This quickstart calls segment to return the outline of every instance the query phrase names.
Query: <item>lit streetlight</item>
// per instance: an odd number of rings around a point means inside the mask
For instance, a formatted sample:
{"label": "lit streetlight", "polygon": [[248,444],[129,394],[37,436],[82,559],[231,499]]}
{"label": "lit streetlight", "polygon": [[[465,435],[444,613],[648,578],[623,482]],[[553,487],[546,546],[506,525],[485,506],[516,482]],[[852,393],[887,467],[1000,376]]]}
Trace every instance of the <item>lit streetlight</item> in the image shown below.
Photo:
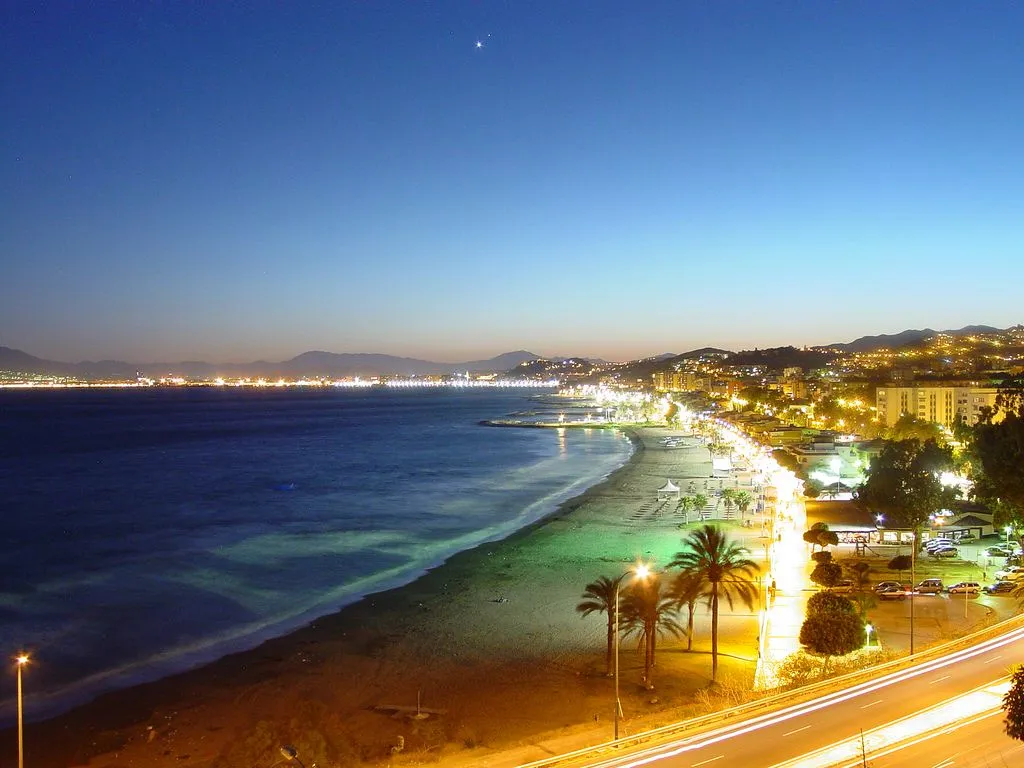
{"label": "lit streetlight", "polygon": [[298,757],[298,753],[294,746],[288,745],[280,746],[280,752],[288,761],[295,760],[301,768],[306,768]]}
{"label": "lit streetlight", "polygon": [[865,647],[869,647],[871,640],[871,634],[874,628],[872,624],[869,623],[865,625],[866,639]]}
{"label": "lit streetlight", "polygon": [[[621,578],[616,582],[614,602],[614,677],[615,699],[614,728],[614,741],[619,739],[619,725],[622,714],[619,685],[619,611]],[[637,580],[644,581],[650,574],[650,567],[642,563],[636,566],[632,571]]]}
{"label": "lit streetlight", "polygon": [[17,719],[18,741],[18,764],[19,768],[23,768],[24,762],[23,721],[23,699],[22,676],[22,669],[29,661],[29,656],[24,653],[20,653],[15,659],[17,667]]}

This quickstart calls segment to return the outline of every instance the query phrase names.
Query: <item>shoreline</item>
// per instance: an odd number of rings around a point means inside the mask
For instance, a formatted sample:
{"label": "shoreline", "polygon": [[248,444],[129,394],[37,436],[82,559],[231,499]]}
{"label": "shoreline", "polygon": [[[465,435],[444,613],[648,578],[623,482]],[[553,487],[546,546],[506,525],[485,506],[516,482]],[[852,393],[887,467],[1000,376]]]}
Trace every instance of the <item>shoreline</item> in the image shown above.
{"label": "shoreline", "polygon": [[[607,717],[607,680],[603,674],[605,622],[599,617],[582,618],[573,611],[585,584],[642,556],[666,563],[683,535],[675,520],[637,522],[635,513],[670,468],[676,477],[711,475],[706,449],[650,450],[652,440],[671,431],[646,427],[623,430],[635,447],[625,463],[594,485],[558,505],[551,513],[502,538],[459,552],[405,585],[372,594],[289,633],[192,670],[108,694],[57,717],[26,727],[26,750],[35,766],[84,765],[96,756],[95,765],[210,765],[233,750],[255,749],[256,732],[270,730],[281,743],[324,742],[334,754],[372,761],[386,753],[397,735],[403,735],[409,752],[503,746],[545,731]],[[642,707],[645,693],[636,684],[637,656],[623,650],[624,706]],[[419,696],[423,706],[446,712],[420,721],[395,720],[375,709],[415,708]],[[707,665],[702,653],[678,654],[673,639],[662,646],[659,666],[682,660]],[[672,683],[679,691],[705,685],[706,678]],[[742,659],[731,665],[742,671],[750,662]],[[698,634],[695,651],[707,641]],[[13,741],[10,729],[0,741]]]}

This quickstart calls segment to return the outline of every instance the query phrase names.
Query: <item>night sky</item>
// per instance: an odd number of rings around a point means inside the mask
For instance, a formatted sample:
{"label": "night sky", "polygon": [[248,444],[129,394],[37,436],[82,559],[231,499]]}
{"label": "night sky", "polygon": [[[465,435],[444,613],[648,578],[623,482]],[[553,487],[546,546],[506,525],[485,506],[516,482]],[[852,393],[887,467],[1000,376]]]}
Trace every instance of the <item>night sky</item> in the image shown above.
{"label": "night sky", "polygon": [[1020,288],[1024,271],[1024,3],[865,1],[746,2],[681,0],[661,3],[548,0],[248,2],[4,1],[0,6],[0,343],[53,359],[214,360],[284,359],[304,351],[379,352],[455,362],[515,350],[626,359],[712,344],[732,349],[849,340],[863,334],[983,323],[1004,327],[1024,320]]}

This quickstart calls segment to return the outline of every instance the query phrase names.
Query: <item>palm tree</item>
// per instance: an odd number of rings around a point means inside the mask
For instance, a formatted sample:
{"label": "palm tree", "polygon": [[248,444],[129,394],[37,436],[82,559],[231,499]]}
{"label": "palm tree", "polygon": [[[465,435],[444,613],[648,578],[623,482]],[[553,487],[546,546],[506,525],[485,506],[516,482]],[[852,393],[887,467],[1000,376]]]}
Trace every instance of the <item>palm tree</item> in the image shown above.
{"label": "palm tree", "polygon": [[595,612],[603,612],[607,614],[607,633],[606,674],[611,677],[612,673],[615,621],[615,605],[623,575],[616,578],[600,577],[594,582],[587,585],[582,595],[583,601],[576,606],[576,610],[584,617]]}
{"label": "palm tree", "polygon": [[683,634],[684,630],[673,615],[677,610],[676,601],[663,593],[660,575],[652,572],[645,580],[635,582],[624,594],[620,611],[625,634],[638,634],[640,646],[644,649],[645,656],[644,679],[646,688],[654,689],[652,669],[655,665],[656,638],[658,634],[666,633],[678,636]]}
{"label": "palm tree", "polygon": [[742,490],[734,493],[734,502],[738,508],[741,514],[741,521],[753,502],[753,497],[748,491]]}
{"label": "palm tree", "polygon": [[698,492],[693,498],[694,510],[700,514],[700,519],[703,520],[703,512],[709,501],[707,495]]}
{"label": "palm tree", "polygon": [[712,614],[712,680],[716,680],[718,663],[718,632],[719,598],[724,597],[732,609],[736,597],[752,610],[755,602],[756,590],[753,580],[759,569],[756,563],[745,556],[749,551],[728,538],[721,529],[712,525],[705,525],[689,534],[683,541],[683,550],[677,553],[669,564],[669,568],[679,568],[684,572],[701,574],[708,583],[708,593]]}
{"label": "palm tree", "polygon": [[725,506],[727,513],[734,507],[736,490],[730,488],[726,488],[721,490],[721,499]]}
{"label": "palm tree", "polygon": [[670,588],[669,595],[675,602],[678,610],[685,606],[688,612],[686,632],[687,638],[687,651],[692,651],[692,647],[694,631],[694,615],[697,602],[702,598],[708,597],[708,584],[701,573],[682,571],[675,577]]}

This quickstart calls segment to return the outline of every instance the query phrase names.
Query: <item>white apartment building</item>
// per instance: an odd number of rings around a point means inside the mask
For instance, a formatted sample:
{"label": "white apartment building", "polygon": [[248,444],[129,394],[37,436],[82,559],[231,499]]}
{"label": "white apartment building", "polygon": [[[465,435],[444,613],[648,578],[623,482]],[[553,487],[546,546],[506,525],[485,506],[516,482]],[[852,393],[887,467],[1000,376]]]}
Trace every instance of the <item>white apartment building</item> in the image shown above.
{"label": "white apartment building", "polygon": [[962,419],[970,426],[978,422],[982,407],[994,407],[998,389],[990,387],[917,385],[904,387],[879,387],[876,396],[876,407],[879,420],[888,427],[894,426],[903,414],[910,414],[919,419],[951,427],[957,420]]}

